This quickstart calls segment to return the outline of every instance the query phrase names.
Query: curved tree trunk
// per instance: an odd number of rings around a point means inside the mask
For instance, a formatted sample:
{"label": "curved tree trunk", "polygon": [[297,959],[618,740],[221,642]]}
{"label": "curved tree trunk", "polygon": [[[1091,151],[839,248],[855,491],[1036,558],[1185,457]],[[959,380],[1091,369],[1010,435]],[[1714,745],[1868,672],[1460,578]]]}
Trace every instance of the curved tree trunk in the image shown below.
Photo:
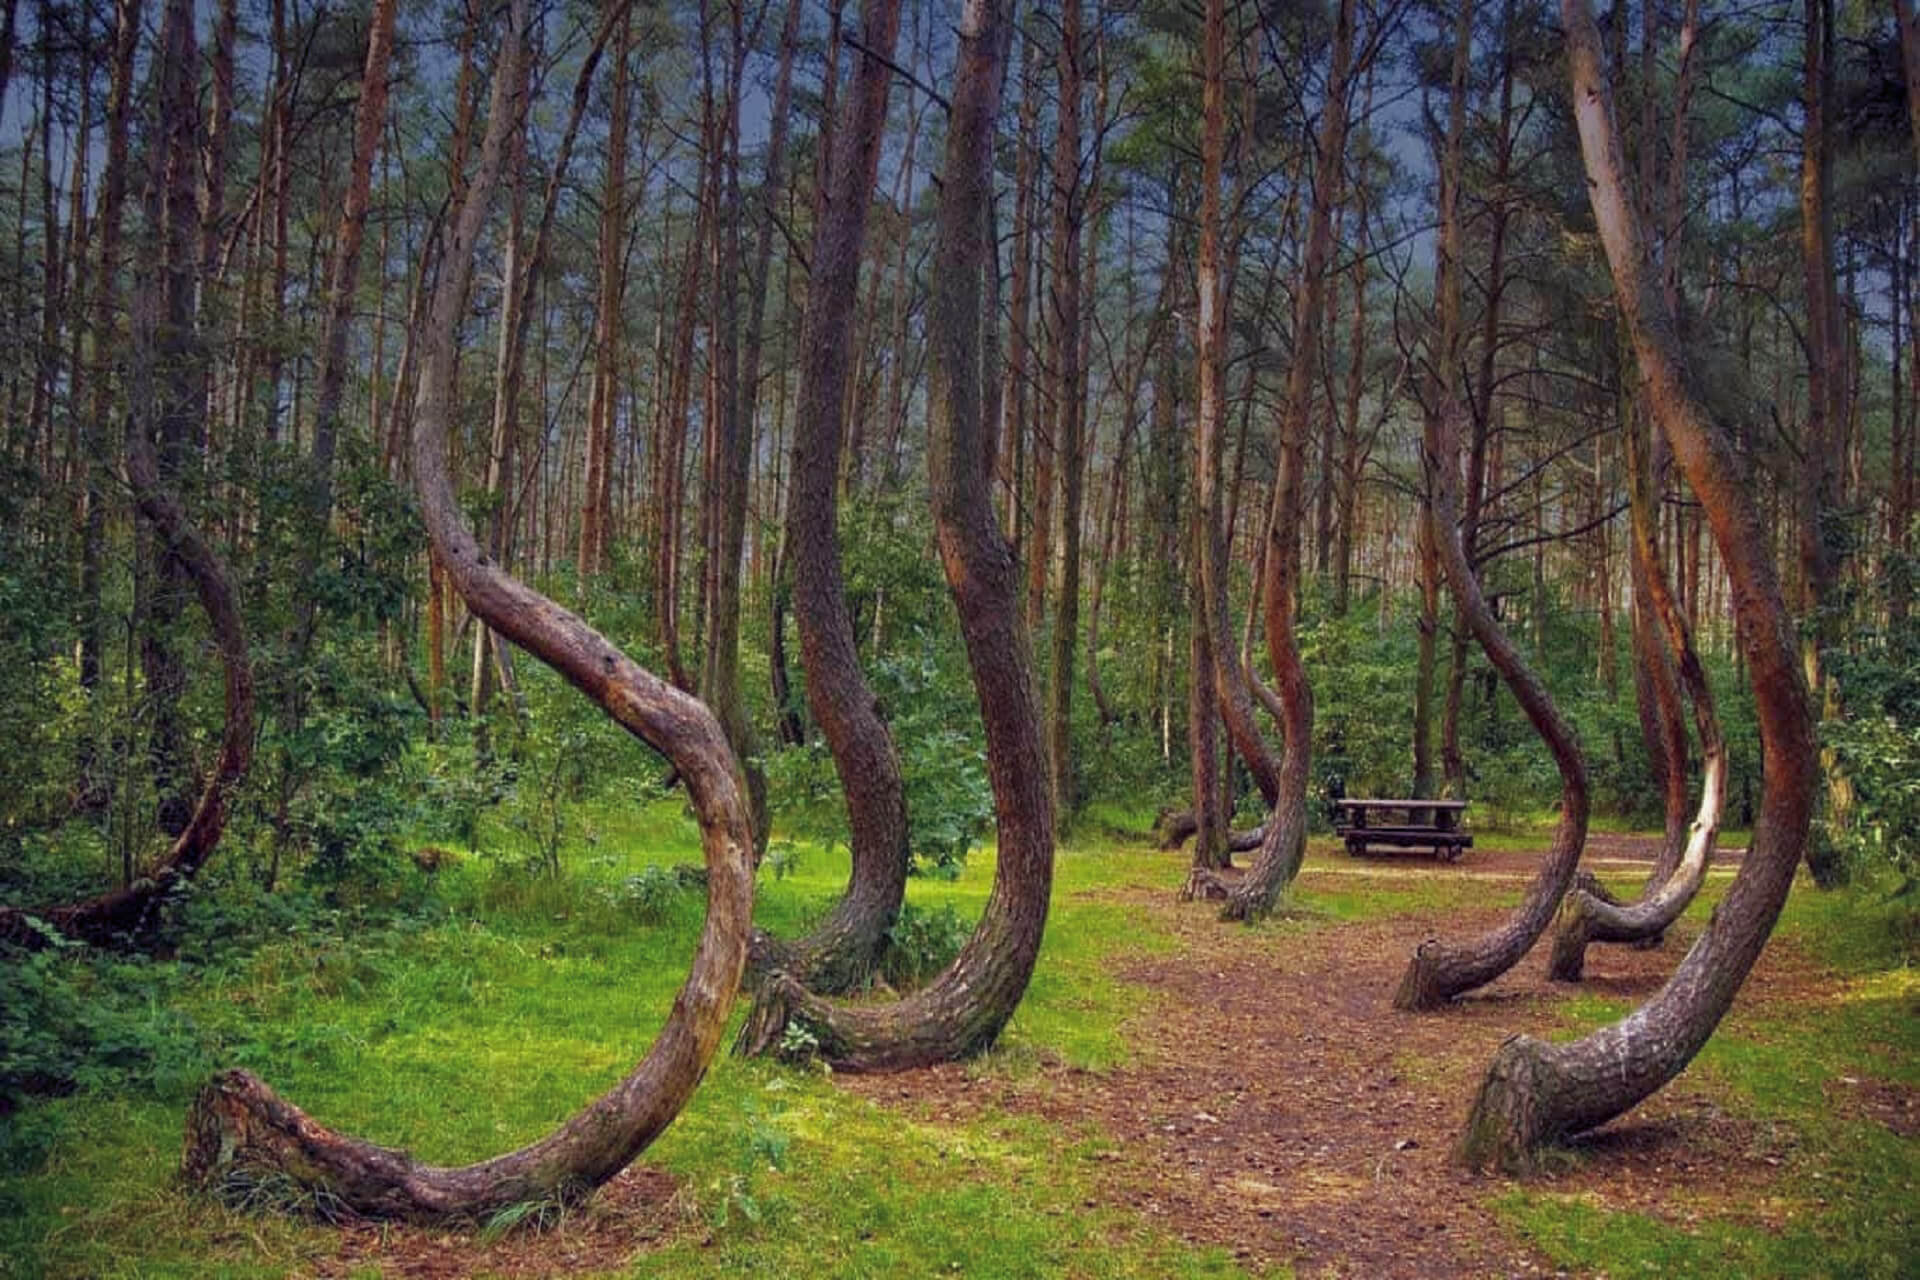
{"label": "curved tree trunk", "polygon": [[[1657,880],[1651,880],[1640,901],[1628,906],[1613,903],[1577,887],[1564,898],[1549,965],[1549,977],[1566,982],[1581,979],[1588,942],[1655,943],[1691,902],[1705,880],[1725,799],[1727,763],[1723,739],[1705,673],[1693,645],[1690,625],[1671,590],[1658,553],[1648,423],[1644,414],[1628,413],[1624,450],[1630,488],[1630,532],[1636,577],[1644,589],[1648,610],[1656,616],[1638,624],[1650,633],[1639,646],[1642,666],[1670,663],[1670,654],[1677,657],[1678,675],[1692,704],[1703,757],[1702,791],[1697,812],[1676,859]],[[1664,697],[1659,712],[1669,766],[1667,839],[1662,850],[1663,862],[1673,842],[1675,789],[1685,798],[1686,735],[1682,726],[1672,723],[1678,709],[1666,706]],[[1651,632],[1657,620],[1665,638]]]}
{"label": "curved tree trunk", "polygon": [[[1434,361],[1435,385],[1423,412],[1423,488],[1429,499],[1422,523],[1428,567],[1445,574],[1456,602],[1456,620],[1471,630],[1553,754],[1562,778],[1561,814],[1553,842],[1518,910],[1498,929],[1458,944],[1428,938],[1417,948],[1393,1000],[1397,1009],[1431,1009],[1506,972],[1543,933],[1574,875],[1586,831],[1589,799],[1584,762],[1572,728],[1492,614],[1470,560],[1459,508],[1459,422],[1467,414],[1455,372],[1460,341],[1461,228],[1458,206],[1462,172],[1468,63],[1471,55],[1472,5],[1458,11],[1448,129],[1440,177],[1440,225],[1436,289],[1440,326]],[[1429,606],[1438,576],[1429,572]]]}
{"label": "curved tree trunk", "polygon": [[843,1069],[893,1071],[971,1055],[991,1046],[1026,990],[1044,929],[1052,878],[1053,824],[1047,773],[1021,620],[1018,569],[994,515],[982,409],[984,371],[981,360],[983,271],[993,269],[987,227],[992,131],[999,96],[1002,0],[967,0],[961,19],[929,313],[929,466],[937,539],[947,580],[956,603],[985,726],[987,760],[997,816],[998,852],[994,882],[980,924],[952,965],[923,990],[889,1005],[848,1005],[814,996],[789,979],[774,979],[780,999],[763,1001],[743,1035],[752,1049],[777,1044],[789,1023],[807,1031],[826,1060]]}
{"label": "curved tree trunk", "polygon": [[1319,131],[1312,206],[1294,322],[1294,348],[1280,430],[1280,453],[1266,553],[1265,609],[1267,643],[1281,705],[1284,748],[1278,779],[1278,793],[1259,853],[1246,875],[1229,892],[1221,918],[1247,920],[1266,915],[1297,873],[1304,857],[1307,828],[1306,795],[1311,762],[1312,695],[1295,636],[1296,589],[1299,570],[1306,440],[1324,302],[1326,270],[1332,254],[1331,206],[1339,187],[1347,120],[1345,97],[1352,67],[1355,16],[1353,0],[1341,0],[1335,24],[1328,85]]}
{"label": "curved tree trunk", "polygon": [[1739,875],[1705,929],[1662,990],[1627,1018],[1579,1041],[1552,1045],[1522,1035],[1511,1038],[1498,1050],[1476,1097],[1459,1153],[1469,1165],[1531,1168],[1542,1145],[1594,1127],[1630,1109],[1679,1073],[1711,1035],[1759,956],[1785,900],[1809,833],[1817,776],[1813,721],[1791,626],[1745,468],[1726,434],[1692,390],[1671,312],[1652,269],[1629,195],[1599,35],[1586,0],[1562,0],[1563,22],[1568,34],[1573,104],[1590,181],[1589,196],[1655,414],[1704,509],[1731,580],[1738,633],[1753,681],[1767,789]]}
{"label": "curved tree trunk", "polygon": [[325,1130],[246,1071],[225,1071],[202,1089],[189,1114],[183,1169],[189,1184],[221,1193],[272,1178],[288,1179],[334,1212],[418,1220],[473,1220],[515,1203],[579,1200],[624,1168],[677,1115],[704,1072],[718,1044],[744,964],[751,899],[752,838],[742,779],[719,725],[705,707],[639,667],[576,616],[505,574],[473,537],[461,514],[447,473],[447,429],[456,371],[454,336],[510,122],[525,106],[512,93],[524,47],[526,1],[514,0],[493,83],[491,113],[479,163],[450,234],[424,340],[424,373],[419,390],[414,460],[428,531],[452,581],[481,621],[545,661],[631,732],[670,757],[685,779],[699,819],[708,872],[708,918],[685,985],[651,1051],[632,1073],[545,1138],[527,1147],[462,1169],[428,1166],[406,1154]]}
{"label": "curved tree trunk", "polygon": [[[211,626],[223,669],[225,707],[224,728],[216,762],[188,822],[162,859],[130,884],[81,902],[34,913],[0,907],[0,938],[32,946],[48,939],[28,922],[35,917],[69,936],[100,944],[142,932],[155,909],[176,886],[192,879],[217,846],[224,827],[231,798],[244,779],[251,763],[254,735],[254,688],[244,625],[228,569],[216,551],[193,524],[176,497],[161,486],[152,444],[144,435],[142,414],[129,414],[126,436],[127,474],[141,515],[150,522],[192,579]],[[143,309],[153,306],[150,298],[139,303]],[[135,395],[142,377],[136,372]]]}
{"label": "curved tree trunk", "polygon": [[1394,997],[1394,1007],[1406,1010],[1432,1009],[1497,977],[1517,963],[1547,927],[1573,877],[1585,839],[1589,802],[1585,762],[1572,726],[1559,711],[1545,687],[1496,620],[1467,559],[1457,513],[1457,422],[1465,410],[1450,392],[1441,391],[1439,411],[1428,415],[1423,461],[1433,495],[1433,531],[1443,567],[1462,614],[1487,655],[1552,753],[1562,778],[1560,816],[1551,845],[1520,906],[1504,925],[1480,937],[1456,944],[1429,938],[1418,946]]}
{"label": "curved tree trunk", "polygon": [[849,887],[837,905],[808,936],[789,944],[754,935],[754,969],[777,970],[813,992],[848,992],[869,977],[901,908],[908,865],[908,818],[900,763],[889,728],[860,668],[837,544],[837,488],[854,314],[867,218],[877,172],[900,9],[899,0],[866,0],[861,11],[861,56],[837,126],[825,209],[813,241],[785,538],[810,711],[832,751],[848,810],[852,863]]}

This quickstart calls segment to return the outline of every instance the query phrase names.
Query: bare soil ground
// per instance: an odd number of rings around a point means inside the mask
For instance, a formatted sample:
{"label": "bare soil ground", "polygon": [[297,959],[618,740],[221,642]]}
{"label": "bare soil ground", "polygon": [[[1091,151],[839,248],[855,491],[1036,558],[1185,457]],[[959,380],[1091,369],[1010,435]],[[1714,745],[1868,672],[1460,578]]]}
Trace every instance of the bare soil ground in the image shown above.
{"label": "bare soil ground", "polygon": [[[999,1112],[1039,1115],[1097,1151],[1094,1207],[1122,1209],[1195,1244],[1221,1246],[1254,1271],[1285,1264],[1308,1276],[1429,1278],[1554,1275],[1553,1266],[1499,1224],[1485,1202],[1501,1185],[1457,1169],[1449,1154],[1480,1072],[1503,1037],[1520,1029],[1543,1035],[1568,1024],[1561,1007],[1583,995],[1635,1004],[1659,987],[1698,927],[1684,923],[1659,951],[1595,946],[1582,985],[1548,982],[1543,947],[1490,987],[1437,1014],[1401,1014],[1389,1006],[1402,966],[1424,936],[1476,932],[1502,920],[1494,895],[1516,892],[1535,871],[1538,854],[1477,850],[1455,865],[1412,854],[1360,860],[1316,850],[1300,881],[1308,897],[1367,886],[1388,891],[1425,883],[1436,906],[1358,924],[1308,916],[1247,928],[1219,923],[1212,904],[1176,902],[1180,854],[1141,854],[1168,861],[1167,890],[1090,890],[1087,897],[1131,903],[1178,940],[1167,954],[1128,961],[1116,976],[1143,989],[1126,1033],[1138,1056],[1132,1066],[1099,1074],[1052,1063],[1012,1074],[959,1064],[889,1076],[843,1077],[841,1087],[926,1121],[969,1120]],[[1745,1122],[1720,1108],[1710,1085],[1685,1075],[1631,1115],[1584,1141],[1584,1154],[1551,1180],[1555,1190],[1680,1221],[1707,1214],[1771,1225],[1769,1206],[1794,1160],[1794,1134]],[[372,1263],[389,1275],[433,1280],[470,1274],[559,1275],[619,1267],[689,1224],[671,1175],[636,1167],[558,1232],[512,1232],[496,1239],[381,1227],[354,1228],[320,1274],[345,1275]],[[1745,1008],[1821,999],[1838,981],[1776,939],[1765,954],[1729,1021],[1737,1028]],[[1655,851],[1649,839],[1594,835],[1582,864],[1631,893]],[[1838,1100],[1908,1134],[1920,1127],[1914,1094],[1859,1080]]]}
{"label": "bare soil ground", "polygon": [[[1031,1112],[1106,1135],[1099,1202],[1128,1209],[1195,1243],[1223,1246],[1253,1269],[1288,1262],[1304,1275],[1368,1277],[1527,1276],[1553,1272],[1551,1266],[1500,1226],[1483,1203],[1497,1186],[1452,1164],[1449,1151],[1483,1067],[1506,1034],[1565,1025],[1555,1007],[1582,994],[1635,1003],[1657,989],[1693,934],[1689,925],[1656,952],[1595,947],[1586,983],[1573,987],[1548,982],[1540,953],[1488,988],[1438,1014],[1400,1014],[1389,1003],[1402,967],[1422,937],[1491,928],[1504,912],[1470,905],[1365,923],[1299,920],[1249,930],[1219,923],[1211,906],[1136,892],[1128,896],[1179,939],[1172,954],[1130,964],[1117,975],[1151,991],[1126,1029],[1139,1061],[1125,1070],[1099,1074],[1059,1067],[1009,1079],[956,1066],[848,1082],[846,1087],[928,1118],[971,1115],[987,1109]],[[1707,1090],[1683,1077],[1634,1113],[1585,1142],[1587,1156],[1554,1179],[1557,1189],[1625,1208],[1682,1218],[1704,1212],[1764,1219],[1769,1196],[1791,1154],[1793,1135],[1758,1129],[1720,1110]],[[1538,855],[1479,852],[1452,866],[1418,856],[1360,860],[1326,854],[1309,861],[1302,888],[1337,891],[1350,876],[1378,877],[1384,887],[1432,874],[1462,884],[1509,881],[1515,889],[1533,873]],[[1742,1002],[1809,997],[1832,980],[1776,942],[1752,978]],[[1605,836],[1584,864],[1630,882],[1653,856],[1652,842]]]}

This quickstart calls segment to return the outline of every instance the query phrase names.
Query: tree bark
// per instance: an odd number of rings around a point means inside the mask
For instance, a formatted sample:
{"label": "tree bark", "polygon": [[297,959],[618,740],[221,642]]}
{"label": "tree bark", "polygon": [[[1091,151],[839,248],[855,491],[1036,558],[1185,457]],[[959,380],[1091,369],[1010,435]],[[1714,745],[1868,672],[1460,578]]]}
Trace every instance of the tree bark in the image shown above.
{"label": "tree bark", "polygon": [[1081,231],[1083,190],[1080,181],[1083,34],[1081,0],[1062,0],[1057,61],[1059,78],[1053,179],[1052,248],[1048,295],[1049,343],[1053,381],[1053,438],[1059,482],[1060,583],[1052,629],[1048,711],[1049,761],[1054,818],[1063,834],[1070,826],[1077,804],[1073,765],[1072,713],[1074,698],[1073,664],[1077,653],[1082,520],[1085,471],[1085,394],[1082,382]]}
{"label": "tree bark", "polygon": [[[868,214],[877,174],[900,18],[900,0],[863,0],[860,18],[860,56],[836,127],[823,213],[810,248],[807,304],[785,536],[810,712],[829,743],[847,806],[852,864],[848,889],[827,917],[808,935],[789,944],[754,935],[754,967],[789,979],[810,991],[832,995],[854,990],[872,974],[902,904],[909,858],[907,812],[901,766],[889,728],[862,671],[846,597],[838,543],[837,490],[851,338]],[[760,1052],[779,1045],[744,1041],[743,1046]]]}
{"label": "tree bark", "polygon": [[1306,796],[1311,764],[1312,694],[1295,635],[1306,446],[1328,266],[1332,253],[1332,204],[1340,187],[1347,119],[1346,97],[1353,61],[1355,10],[1354,0],[1341,0],[1335,20],[1327,91],[1318,132],[1312,204],[1294,316],[1294,347],[1279,429],[1279,459],[1268,537],[1265,591],[1266,635],[1275,684],[1283,709],[1284,752],[1278,779],[1278,796],[1258,855],[1243,879],[1230,890],[1221,918],[1251,921],[1270,912],[1280,893],[1292,882],[1304,857],[1307,829]]}
{"label": "tree bark", "polygon": [[626,166],[631,97],[628,73],[632,25],[630,4],[622,4],[617,25],[597,250],[597,301],[594,334],[594,367],[589,398],[587,454],[577,570],[583,581],[606,570],[612,509],[613,434],[619,391],[618,370],[623,327],[621,314],[626,282],[624,255],[626,240]]}
{"label": "tree bark", "polygon": [[[1669,685],[1665,691],[1656,688],[1661,749],[1668,761],[1666,834],[1660,858],[1640,900],[1629,907],[1610,902],[1580,887],[1569,892],[1563,901],[1549,965],[1552,979],[1575,982],[1582,976],[1586,946],[1591,942],[1655,943],[1688,906],[1704,882],[1725,801],[1727,764],[1724,744],[1707,679],[1692,640],[1691,627],[1669,585],[1658,548],[1652,449],[1647,416],[1634,412],[1629,401],[1624,416],[1624,453],[1630,489],[1630,535],[1636,584],[1645,598],[1645,610],[1636,607],[1636,630],[1647,634],[1637,641],[1638,666],[1652,669],[1652,681]],[[1685,823],[1687,740],[1672,682],[1683,684],[1692,706],[1702,749],[1702,793],[1691,828]]]}
{"label": "tree bark", "polygon": [[1729,438],[1693,390],[1670,310],[1654,273],[1630,196],[1597,28],[1585,0],[1563,0],[1574,106],[1597,224],[1656,416],[1706,514],[1732,583],[1737,627],[1755,692],[1765,779],[1763,802],[1741,870],[1706,928],[1663,989],[1626,1019],[1576,1042],[1552,1045],[1524,1036],[1511,1037],[1497,1052],[1475,1100],[1459,1154],[1470,1166],[1531,1169],[1546,1143],[1602,1125],[1653,1093],[1681,1071],[1713,1032],[1757,959],[1785,901],[1808,835],[1817,780],[1812,716],[1791,626],[1743,465]]}
{"label": "tree bark", "polygon": [[[1228,584],[1228,540],[1222,508],[1228,316],[1222,266],[1223,240],[1228,239],[1220,192],[1226,149],[1225,69],[1225,30],[1227,23],[1224,0],[1209,0],[1203,28],[1202,161],[1200,220],[1196,269],[1197,301],[1196,334],[1198,380],[1195,440],[1198,593],[1194,604],[1205,613],[1204,651],[1209,658],[1220,713],[1236,753],[1244,761],[1269,811],[1279,802],[1279,766],[1258,728],[1246,675],[1233,640]],[[1214,866],[1225,846],[1196,851],[1196,866]],[[1206,672],[1197,668],[1191,678],[1204,684]]]}
{"label": "tree bark", "polygon": [[448,576],[481,619],[547,663],[631,732],[668,756],[683,775],[700,821],[708,875],[708,918],[687,980],[654,1047],[631,1074],[545,1138],[525,1148],[462,1169],[423,1165],[408,1154],[328,1131],[243,1070],[224,1072],[202,1089],[189,1114],[183,1172],[191,1186],[229,1194],[269,1177],[286,1178],[336,1214],[429,1221],[475,1221],[515,1203],[579,1200],[624,1168],[679,1113],[716,1049],[742,971],[751,898],[751,833],[741,777],[716,720],[699,704],[639,667],[576,616],[510,577],[487,555],[464,522],[448,475],[446,446],[456,362],[454,337],[478,240],[501,165],[509,121],[526,105],[513,100],[527,21],[525,0],[514,0],[495,73],[487,133],[448,239],[426,336],[415,435],[415,468],[429,534],[445,560]]}
{"label": "tree bark", "polygon": [[958,27],[959,53],[952,97],[930,303],[929,467],[937,537],[945,574],[957,607],[985,726],[988,768],[995,799],[998,845],[995,879],[980,924],[952,965],[921,992],[887,1005],[848,1005],[823,1000],[791,982],[781,983],[783,1000],[763,1006],[747,1029],[749,1044],[775,1044],[788,1024],[802,1026],[817,1042],[821,1055],[839,1068],[894,1071],[970,1055],[991,1046],[1024,993],[1039,951],[1052,880],[1053,828],[1046,764],[1020,618],[1018,571],[992,508],[991,460],[985,455],[984,378],[999,375],[981,360],[984,272],[995,270],[988,230],[992,135],[1000,88],[1001,0],[966,0]]}

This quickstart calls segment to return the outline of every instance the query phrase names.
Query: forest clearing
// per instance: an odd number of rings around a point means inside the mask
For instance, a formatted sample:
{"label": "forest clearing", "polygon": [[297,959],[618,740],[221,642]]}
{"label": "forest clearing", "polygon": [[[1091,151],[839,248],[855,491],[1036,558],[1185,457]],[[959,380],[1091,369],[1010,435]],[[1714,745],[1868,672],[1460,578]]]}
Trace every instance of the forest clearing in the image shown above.
{"label": "forest clearing", "polygon": [[15,1275],[1914,1275],[1920,1114],[1920,627],[1913,610],[1920,368],[1920,23],[1911,4],[1367,0],[603,0],[0,0],[0,506],[0,1280]]}
{"label": "forest clearing", "polygon": [[[1883,913],[1803,885],[1735,1011],[1698,1062],[1653,1101],[1570,1151],[1543,1179],[1476,1179],[1450,1161],[1472,1079],[1502,1036],[1521,1028],[1562,1038],[1616,1017],[1659,985],[1672,954],[1613,947],[1581,986],[1549,983],[1538,959],[1439,1017],[1394,1012],[1387,1002],[1401,957],[1434,923],[1495,913],[1512,901],[1537,858],[1523,838],[1450,867],[1424,859],[1358,863],[1316,840],[1293,914],[1246,933],[1220,932],[1209,909],[1173,900],[1182,858],[1105,836],[1062,852],[1055,914],[1031,990],[998,1048],[969,1064],[857,1077],[724,1057],[671,1131],[594,1202],[553,1219],[458,1232],[390,1225],[306,1226],[212,1204],[177,1187],[179,1117],[197,1068],[240,1061],[285,1084],[327,1120],[449,1160],[529,1139],[614,1077],[661,1017],[698,919],[697,894],[680,893],[645,925],[589,890],[645,868],[625,859],[573,886],[510,899],[463,867],[442,873],[446,916],[403,928],[257,940],[201,976],[159,986],[211,1047],[168,1063],[160,1089],[62,1100],[45,1119],[53,1152],[39,1176],[0,1181],[9,1209],[0,1242],[14,1274],[129,1276],[1167,1275],[1500,1276],[1530,1275],[1905,1276],[1916,1258],[1914,1181],[1920,1173],[1920,993]],[[794,927],[830,902],[847,869],[845,854],[810,848],[759,899],[765,922]],[[974,861],[956,882],[917,881],[908,899],[923,921],[978,912],[989,872]],[[694,851],[690,824],[669,809],[604,840],[657,853]],[[1616,884],[1639,879],[1651,840],[1601,836],[1591,856]],[[1698,926],[1698,907],[1668,946],[1683,945]],[[1716,898],[1732,867],[1720,866],[1703,898]]]}

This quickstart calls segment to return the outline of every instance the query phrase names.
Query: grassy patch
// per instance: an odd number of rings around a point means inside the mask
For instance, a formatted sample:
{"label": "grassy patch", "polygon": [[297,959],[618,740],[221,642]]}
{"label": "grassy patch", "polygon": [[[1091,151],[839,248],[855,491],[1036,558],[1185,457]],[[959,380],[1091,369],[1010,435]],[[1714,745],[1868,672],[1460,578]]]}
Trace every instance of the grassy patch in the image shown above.
{"label": "grassy patch", "polygon": [[[1672,1207],[1658,1215],[1622,1210],[1589,1193],[1571,1196],[1531,1189],[1510,1192],[1496,1201],[1502,1217],[1560,1263],[1613,1275],[1905,1277],[1920,1273],[1920,1141],[1894,1133],[1870,1105],[1875,1089],[1920,1087],[1920,976],[1907,967],[1885,903],[1864,892],[1821,894],[1801,888],[1791,900],[1773,943],[1815,955],[1833,970],[1793,984],[1793,994],[1744,1015],[1737,1009],[1689,1068],[1687,1079],[1710,1091],[1717,1104],[1759,1133],[1782,1137],[1778,1195],[1736,1211]],[[1586,997],[1560,1006],[1582,1028],[1613,1020],[1625,1009]]]}
{"label": "grassy patch", "polygon": [[[428,923],[278,937],[180,972],[168,989],[206,1040],[199,1067],[248,1066],[326,1123],[444,1164],[470,1161],[531,1140],[624,1073],[658,1028],[680,983],[704,909],[696,889],[641,917],[618,894],[630,877],[699,856],[692,831],[669,801],[629,821],[612,811],[595,817],[597,843],[553,880],[467,856],[439,874],[440,913]],[[1093,1139],[1028,1118],[995,1116],[948,1124],[910,1122],[844,1091],[823,1075],[722,1058],[677,1123],[645,1157],[680,1179],[687,1222],[664,1251],[640,1256],[632,1274],[1236,1275],[1228,1257],[1185,1247],[1128,1215],[1083,1209],[1094,1167]],[[241,1216],[180,1192],[174,1181],[183,1111],[198,1070],[172,1079],[36,1102],[0,1124],[36,1127],[43,1139],[38,1167],[0,1178],[0,1276],[285,1275],[338,1253],[334,1231],[267,1216]],[[1142,908],[1113,900],[1112,885],[1166,886],[1164,858],[1102,846],[1062,854],[1048,934],[1029,995],[983,1071],[1021,1072],[1044,1060],[1101,1070],[1129,1060],[1124,1021],[1137,997],[1116,975],[1125,958],[1169,948]],[[755,919],[775,932],[792,933],[829,905],[846,882],[846,852],[803,845],[775,878],[763,872]],[[992,879],[990,848],[953,881],[913,880],[909,900],[977,920]]]}

